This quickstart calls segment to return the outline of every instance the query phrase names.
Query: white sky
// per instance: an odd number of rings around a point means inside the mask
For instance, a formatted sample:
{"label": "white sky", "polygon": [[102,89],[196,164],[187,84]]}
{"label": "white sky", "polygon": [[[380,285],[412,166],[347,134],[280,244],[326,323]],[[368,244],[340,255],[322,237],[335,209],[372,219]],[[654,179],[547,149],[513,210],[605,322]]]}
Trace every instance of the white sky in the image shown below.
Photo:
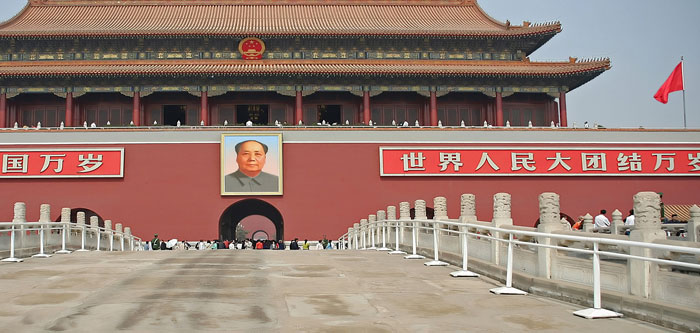
{"label": "white sky", "polygon": [[[535,23],[561,21],[564,30],[530,57],[535,61],[565,61],[570,56],[581,58],[609,57],[612,62],[612,69],[585,85],[568,94],[567,99],[569,125],[575,122],[580,126],[585,121],[611,127],[683,128],[683,100],[681,92],[671,93],[668,105],[663,105],[652,98],[654,94],[679,62],[681,55],[685,57],[685,71],[687,118],[689,128],[700,128],[700,24],[696,21],[700,13],[700,1],[695,0],[522,0],[479,0],[480,5],[487,13],[500,21],[510,20],[514,24],[520,24],[525,20]],[[22,9],[27,0],[0,0],[0,22],[9,19]]]}

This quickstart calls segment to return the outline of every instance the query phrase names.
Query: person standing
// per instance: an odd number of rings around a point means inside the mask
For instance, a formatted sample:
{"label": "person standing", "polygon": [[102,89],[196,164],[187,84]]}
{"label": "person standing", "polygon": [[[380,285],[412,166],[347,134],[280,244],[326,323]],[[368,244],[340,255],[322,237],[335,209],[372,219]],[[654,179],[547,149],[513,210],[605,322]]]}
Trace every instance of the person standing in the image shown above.
{"label": "person standing", "polygon": [[154,234],[154,237],[151,242],[151,248],[154,250],[159,250],[161,247],[161,242],[158,237],[158,234]]}
{"label": "person standing", "polygon": [[610,227],[610,223],[609,219],[605,216],[606,212],[606,210],[601,210],[599,215],[595,216],[594,223],[595,227],[601,228],[606,227]]}

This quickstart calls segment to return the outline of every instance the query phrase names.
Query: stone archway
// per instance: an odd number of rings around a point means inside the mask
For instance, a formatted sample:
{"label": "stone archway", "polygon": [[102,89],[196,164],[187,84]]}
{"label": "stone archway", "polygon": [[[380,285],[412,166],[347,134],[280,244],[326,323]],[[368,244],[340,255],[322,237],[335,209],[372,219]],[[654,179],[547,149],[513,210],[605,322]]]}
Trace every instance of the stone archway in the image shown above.
{"label": "stone archway", "polygon": [[274,225],[276,230],[275,235],[275,239],[280,240],[284,240],[284,227],[283,218],[279,210],[270,204],[262,200],[256,199],[244,199],[233,204],[226,208],[220,217],[219,228],[219,235],[220,239],[235,239],[236,235],[236,226],[245,218],[252,215],[260,215],[265,217],[271,221]]}

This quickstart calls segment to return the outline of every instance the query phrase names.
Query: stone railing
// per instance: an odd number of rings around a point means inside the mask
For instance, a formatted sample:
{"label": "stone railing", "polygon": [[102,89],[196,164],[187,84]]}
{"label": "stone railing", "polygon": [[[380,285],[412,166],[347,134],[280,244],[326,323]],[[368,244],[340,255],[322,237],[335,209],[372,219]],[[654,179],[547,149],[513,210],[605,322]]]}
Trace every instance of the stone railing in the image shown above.
{"label": "stone railing", "polygon": [[14,204],[14,217],[12,222],[0,222],[0,256],[6,258],[2,262],[19,262],[28,257],[40,258],[51,257],[48,253],[63,254],[71,253],[71,250],[78,251],[100,250],[113,251],[133,251],[142,249],[142,242],[140,238],[133,236],[130,227],[123,227],[121,223],[117,223],[113,229],[111,220],[104,220],[104,227],[99,227],[97,216],[90,217],[90,224],[86,224],[84,212],[77,212],[77,221],[70,221],[71,212],[69,208],[62,208],[60,222],[51,222],[51,207],[47,204],[41,204],[39,222],[26,222],[26,204],[19,202]]}
{"label": "stone railing", "polygon": [[[514,226],[510,213],[510,194],[503,193],[495,194],[493,220],[489,222],[477,221],[474,196],[466,193],[461,199],[461,216],[457,219],[451,219],[446,216],[429,220],[419,211],[425,208],[421,200],[416,202],[416,219],[408,219],[410,204],[404,201],[400,205],[400,218],[381,220],[371,223],[364,220],[347,231],[340,239],[343,249],[364,249],[377,248],[376,239],[389,241],[385,245],[396,249],[390,253],[398,254],[405,250],[412,252],[406,259],[422,259],[425,254],[433,257],[425,266],[447,265],[442,259],[462,266],[462,270],[454,272],[452,276],[476,276],[480,273],[505,282],[506,286],[491,291],[501,294],[537,293],[592,307],[574,314],[588,318],[614,317],[622,314],[683,330],[700,330],[700,275],[700,244],[691,235],[692,242],[667,239],[665,231],[661,229],[658,194],[651,192],[640,192],[633,198],[636,215],[635,227],[628,236],[569,230],[560,220],[559,197],[556,193],[542,193],[539,198],[540,223],[537,228]],[[687,228],[696,235],[700,209],[694,207]],[[604,299],[607,307],[613,311],[601,308]],[[389,206],[386,211],[395,211],[395,207]]]}

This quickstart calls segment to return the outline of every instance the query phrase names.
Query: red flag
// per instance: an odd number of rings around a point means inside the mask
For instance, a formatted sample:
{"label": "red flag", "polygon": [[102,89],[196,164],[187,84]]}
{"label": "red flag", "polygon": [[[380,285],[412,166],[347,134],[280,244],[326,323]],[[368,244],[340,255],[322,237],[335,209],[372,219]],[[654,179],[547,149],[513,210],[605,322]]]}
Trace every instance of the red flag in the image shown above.
{"label": "red flag", "polygon": [[655,99],[664,104],[668,103],[668,96],[671,92],[684,90],[683,69],[683,62],[679,63],[671,74],[654,96]]}

